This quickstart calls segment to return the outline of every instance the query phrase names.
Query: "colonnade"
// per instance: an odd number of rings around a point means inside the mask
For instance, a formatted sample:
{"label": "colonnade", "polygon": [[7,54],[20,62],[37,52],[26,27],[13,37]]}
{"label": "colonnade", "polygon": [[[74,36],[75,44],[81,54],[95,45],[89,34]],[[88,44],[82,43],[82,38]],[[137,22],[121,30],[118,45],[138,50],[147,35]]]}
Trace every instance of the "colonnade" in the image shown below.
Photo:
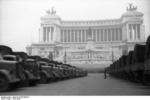
{"label": "colonnade", "polygon": [[[91,36],[93,41],[96,42],[109,42],[118,41],[122,41],[123,31],[122,33],[122,28],[118,27],[119,28],[109,28],[91,29],[91,34],[92,34]],[[65,43],[83,43],[88,41],[88,29],[84,29],[78,28],[80,29],[76,28],[77,29],[71,28],[62,28],[64,29],[60,29],[60,42]],[[140,30],[140,24],[129,24],[128,27],[128,32],[126,33],[129,33],[129,40],[139,40],[141,36],[140,35],[141,31],[140,33],[141,28]],[[53,37],[54,39],[54,34],[57,34],[55,33],[54,32],[54,27],[50,26],[52,27],[42,27],[42,32],[41,37],[43,42],[50,42],[54,40]]]}
{"label": "colonnade", "polygon": [[139,40],[141,36],[140,35],[140,24],[129,24],[129,39],[132,40]]}
{"label": "colonnade", "polygon": [[42,27],[42,31],[43,31],[41,35],[43,36],[41,36],[43,41],[44,42],[49,42],[53,40],[54,31],[54,27]]}
{"label": "colonnade", "polygon": [[[121,41],[122,39],[122,28],[108,28],[104,29],[91,29],[92,37],[93,41],[97,42],[101,42],[116,41]],[[87,42],[88,34],[88,29],[61,29],[60,38],[61,42],[70,43],[82,43]]]}

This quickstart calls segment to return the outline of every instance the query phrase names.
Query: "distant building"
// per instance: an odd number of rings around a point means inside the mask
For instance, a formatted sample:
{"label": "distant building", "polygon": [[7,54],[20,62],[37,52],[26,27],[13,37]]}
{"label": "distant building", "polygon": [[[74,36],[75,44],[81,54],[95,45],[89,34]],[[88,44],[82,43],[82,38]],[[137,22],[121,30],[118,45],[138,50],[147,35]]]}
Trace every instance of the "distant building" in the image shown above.
{"label": "distant building", "polygon": [[131,4],[130,3],[128,8],[127,6],[127,10],[126,12],[122,14],[121,18],[108,20],[98,20],[76,21],[65,21],[60,18],[52,8],[52,11],[48,10],[46,15],[41,17],[41,25],[40,30],[39,43],[34,43],[27,47],[27,50],[28,54],[33,55],[39,55],[42,57],[48,57],[50,53],[50,51],[53,55],[53,59],[61,61],[64,61],[68,63],[110,63],[115,60],[119,58],[122,54],[126,54],[128,51],[133,50],[135,44],[138,43],[144,43],[145,41],[145,35],[143,21],[143,13],[137,11],[137,7],[135,7]]}

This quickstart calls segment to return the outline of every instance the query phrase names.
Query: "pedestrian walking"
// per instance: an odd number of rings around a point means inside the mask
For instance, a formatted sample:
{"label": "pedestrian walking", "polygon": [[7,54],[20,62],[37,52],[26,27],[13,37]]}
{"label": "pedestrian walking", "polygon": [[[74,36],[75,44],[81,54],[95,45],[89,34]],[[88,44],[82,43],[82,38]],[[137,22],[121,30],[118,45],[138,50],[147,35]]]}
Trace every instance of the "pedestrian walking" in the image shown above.
{"label": "pedestrian walking", "polygon": [[107,75],[106,70],[106,69],[104,69],[104,79],[108,78],[107,77],[106,73]]}

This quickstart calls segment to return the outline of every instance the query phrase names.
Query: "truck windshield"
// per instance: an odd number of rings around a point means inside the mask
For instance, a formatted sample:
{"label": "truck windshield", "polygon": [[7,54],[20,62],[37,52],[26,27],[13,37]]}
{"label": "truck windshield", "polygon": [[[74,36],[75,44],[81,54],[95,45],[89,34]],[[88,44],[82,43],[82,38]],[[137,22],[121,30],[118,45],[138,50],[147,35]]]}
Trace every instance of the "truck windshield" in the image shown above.
{"label": "truck windshield", "polygon": [[4,57],[3,59],[5,60],[14,61],[17,59],[10,57]]}
{"label": "truck windshield", "polygon": [[30,68],[28,69],[32,68],[30,69],[34,68],[35,64],[35,62],[31,61],[26,61],[24,62],[26,69]]}

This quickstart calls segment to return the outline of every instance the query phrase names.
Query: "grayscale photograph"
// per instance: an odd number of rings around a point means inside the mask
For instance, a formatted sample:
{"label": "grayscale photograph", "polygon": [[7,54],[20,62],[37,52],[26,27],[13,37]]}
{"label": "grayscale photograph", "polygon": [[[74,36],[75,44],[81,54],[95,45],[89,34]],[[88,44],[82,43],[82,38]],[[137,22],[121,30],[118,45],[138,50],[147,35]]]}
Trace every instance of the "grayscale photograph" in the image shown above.
{"label": "grayscale photograph", "polygon": [[[0,0],[0,96],[18,95],[31,96],[150,96],[150,0]],[[8,99],[1,99],[4,100]]]}

